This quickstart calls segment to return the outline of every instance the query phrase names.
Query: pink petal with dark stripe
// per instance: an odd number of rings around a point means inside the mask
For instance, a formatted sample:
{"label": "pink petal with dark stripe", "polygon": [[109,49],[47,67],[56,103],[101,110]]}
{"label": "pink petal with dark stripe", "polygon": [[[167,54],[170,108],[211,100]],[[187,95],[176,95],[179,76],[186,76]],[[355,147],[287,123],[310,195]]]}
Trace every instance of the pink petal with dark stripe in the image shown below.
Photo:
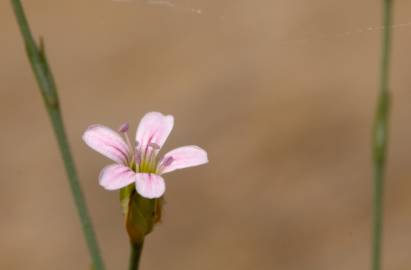
{"label": "pink petal with dark stripe", "polygon": [[158,145],[160,149],[165,142],[170,133],[173,128],[174,122],[174,117],[171,115],[164,115],[158,112],[149,112],[142,118],[139,124],[136,135],[136,139],[139,143],[143,152],[149,144]]}
{"label": "pink petal with dark stripe", "polygon": [[136,173],[129,168],[123,165],[117,164],[113,164],[105,167],[101,172],[99,178],[99,184],[108,190],[116,190],[124,187],[136,181]]}
{"label": "pink petal with dark stripe", "polygon": [[136,176],[136,189],[139,194],[144,197],[149,199],[158,198],[162,196],[164,194],[165,190],[165,184],[164,179],[160,176],[155,174],[143,173],[137,173]]}
{"label": "pink petal with dark stripe", "polygon": [[92,125],[87,129],[83,135],[83,139],[87,145],[96,151],[116,162],[123,164],[127,164],[129,156],[129,147],[123,139],[118,133],[107,127],[100,125]]}
{"label": "pink petal with dark stripe", "polygon": [[175,170],[189,167],[198,166],[204,164],[208,162],[207,152],[201,148],[197,146],[184,146],[175,149],[165,154],[161,162],[158,166],[158,173],[161,174],[167,173]]}

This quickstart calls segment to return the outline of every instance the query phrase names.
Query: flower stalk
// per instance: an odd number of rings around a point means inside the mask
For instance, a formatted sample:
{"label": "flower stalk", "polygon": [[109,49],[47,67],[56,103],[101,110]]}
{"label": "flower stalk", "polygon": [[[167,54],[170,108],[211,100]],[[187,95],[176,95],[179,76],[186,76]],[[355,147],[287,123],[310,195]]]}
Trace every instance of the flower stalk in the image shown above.
{"label": "flower stalk", "polygon": [[373,176],[374,180],[373,197],[373,208],[372,253],[371,270],[381,270],[381,259],[383,223],[383,202],[384,180],[388,139],[390,101],[389,90],[389,71],[390,63],[391,41],[392,10],[393,0],[383,0],[383,30],[381,56],[380,87],[377,108],[375,116],[373,135]]}
{"label": "flower stalk", "polygon": [[81,223],[83,232],[89,251],[92,261],[93,269],[98,270],[104,270],[104,265],[100,253],[90,216],[87,209],[86,204],[78,178],[65,131],[58,99],[57,89],[54,78],[47,61],[43,42],[41,39],[39,47],[34,40],[29,27],[21,2],[18,0],[10,0],[24,41],[27,54],[34,74],[43,97],[44,103],[49,115],[58,144],[64,164],[72,194],[78,213]]}
{"label": "flower stalk", "polygon": [[142,251],[143,247],[144,241],[137,243],[131,243],[130,246],[130,253],[129,266],[128,270],[138,270],[139,268],[139,264]]}

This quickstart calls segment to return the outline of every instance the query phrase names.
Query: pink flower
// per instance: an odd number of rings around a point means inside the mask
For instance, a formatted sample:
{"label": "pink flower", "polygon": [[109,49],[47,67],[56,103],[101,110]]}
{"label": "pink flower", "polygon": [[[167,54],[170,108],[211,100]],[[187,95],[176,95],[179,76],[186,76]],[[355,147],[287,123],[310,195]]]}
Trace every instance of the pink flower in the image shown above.
{"label": "pink flower", "polygon": [[164,115],[158,112],[148,112],[141,120],[137,130],[135,147],[133,147],[127,134],[128,128],[128,124],[124,124],[119,128],[119,132],[123,134],[124,138],[117,132],[107,127],[100,125],[93,125],[88,128],[83,135],[83,139],[87,145],[96,151],[116,162],[103,168],[99,177],[99,184],[108,190],[116,190],[135,183],[136,191],[143,197],[152,199],[161,197],[165,191],[165,183],[162,175],[175,170],[204,164],[208,162],[207,153],[206,151],[197,146],[185,146],[177,148],[167,153],[160,159],[157,157],[159,152],[173,128],[174,122],[173,116],[169,115]]}

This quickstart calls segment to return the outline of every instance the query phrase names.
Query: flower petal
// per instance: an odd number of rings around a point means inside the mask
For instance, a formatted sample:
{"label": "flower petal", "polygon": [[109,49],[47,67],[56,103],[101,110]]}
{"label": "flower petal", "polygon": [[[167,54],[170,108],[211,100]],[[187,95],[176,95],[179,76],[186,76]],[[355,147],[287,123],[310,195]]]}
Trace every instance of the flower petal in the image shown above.
{"label": "flower petal", "polygon": [[128,160],[129,150],[128,146],[123,139],[118,133],[107,127],[100,125],[92,125],[84,132],[83,137],[84,142],[90,147],[96,151],[118,163],[126,164]]}
{"label": "flower petal", "polygon": [[99,176],[99,184],[108,190],[116,190],[126,186],[136,181],[136,173],[126,166],[118,164],[113,164],[108,166],[104,167]]}
{"label": "flower petal", "polygon": [[163,178],[159,175],[147,173],[137,173],[136,176],[136,189],[139,194],[144,197],[149,199],[158,198],[162,196],[164,194],[165,190],[165,183]]}
{"label": "flower petal", "polygon": [[162,160],[158,166],[158,170],[159,174],[164,174],[175,170],[204,164],[208,162],[207,152],[201,148],[197,146],[184,146],[175,149],[165,154]]}
{"label": "flower petal", "polygon": [[161,148],[165,142],[170,133],[173,128],[174,122],[174,117],[171,115],[164,115],[158,112],[150,112],[146,114],[141,120],[138,127],[136,135],[136,140],[140,145],[142,147],[142,151],[145,151],[146,147],[151,143],[157,144]]}

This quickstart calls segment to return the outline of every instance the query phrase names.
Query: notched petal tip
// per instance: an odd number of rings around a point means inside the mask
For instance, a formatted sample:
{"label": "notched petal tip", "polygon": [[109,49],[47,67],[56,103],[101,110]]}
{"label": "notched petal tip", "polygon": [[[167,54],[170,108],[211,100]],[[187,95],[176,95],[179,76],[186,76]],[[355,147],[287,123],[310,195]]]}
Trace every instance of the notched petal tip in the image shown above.
{"label": "notched petal tip", "polygon": [[151,143],[155,143],[161,148],[165,142],[174,126],[174,117],[171,115],[165,115],[159,112],[150,112],[145,114],[139,123],[136,135],[136,141],[139,141],[141,143],[141,147],[145,148]]}

